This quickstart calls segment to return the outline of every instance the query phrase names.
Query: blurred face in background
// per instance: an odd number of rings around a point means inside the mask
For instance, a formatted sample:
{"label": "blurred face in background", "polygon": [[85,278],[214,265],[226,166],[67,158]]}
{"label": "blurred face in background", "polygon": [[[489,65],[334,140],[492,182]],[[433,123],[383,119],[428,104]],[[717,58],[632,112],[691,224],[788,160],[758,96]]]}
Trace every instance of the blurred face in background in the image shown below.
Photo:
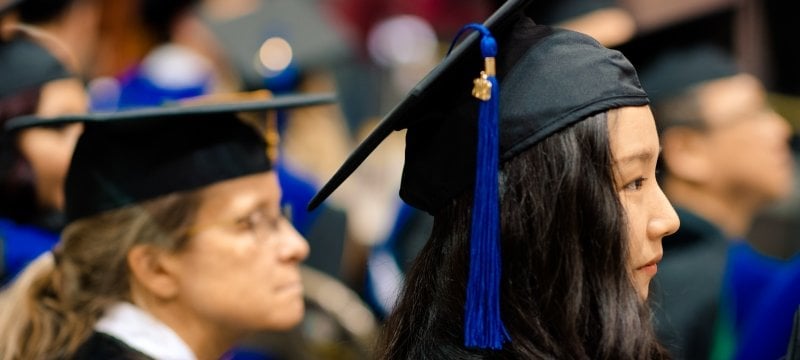
{"label": "blurred face in background", "polygon": [[712,179],[715,190],[724,195],[749,199],[758,206],[787,196],[791,192],[793,181],[793,160],[789,144],[791,130],[787,121],[771,109],[766,101],[766,93],[760,82],[752,76],[744,74],[712,81],[703,85],[699,90],[700,110],[705,123],[703,134],[712,168]]}
{"label": "blurred face in background", "polygon": [[[63,209],[64,203],[63,189],[67,171],[76,142],[82,131],[82,124],[77,123],[55,127],[34,127],[20,131],[17,136],[17,145],[20,152],[30,164],[34,175],[37,198],[40,206],[47,209]],[[36,116],[51,117],[60,115],[86,113],[88,105],[88,100],[83,86],[79,79],[72,78],[53,80],[42,86],[36,111]]]}
{"label": "blurred face in background", "polygon": [[300,262],[309,254],[308,245],[281,212],[279,203],[281,193],[275,172],[268,172],[224,181],[210,186],[202,191],[203,201],[198,211],[195,227],[186,249],[168,257],[180,286],[176,300],[192,319],[191,323],[198,324],[219,335],[214,338],[234,337],[256,330],[281,330],[290,328],[298,324],[304,315],[303,287],[299,269]]}

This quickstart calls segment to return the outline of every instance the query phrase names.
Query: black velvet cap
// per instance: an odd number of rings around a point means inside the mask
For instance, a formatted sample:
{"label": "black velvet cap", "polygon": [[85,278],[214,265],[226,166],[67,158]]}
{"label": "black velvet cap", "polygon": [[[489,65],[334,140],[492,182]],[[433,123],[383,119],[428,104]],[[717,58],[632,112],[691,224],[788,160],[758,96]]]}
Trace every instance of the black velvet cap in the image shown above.
{"label": "black velvet cap", "polygon": [[257,112],[331,103],[335,100],[331,94],[279,97],[268,100],[206,105],[166,107],[113,113],[102,113],[46,119],[26,117],[11,120],[6,126],[10,132],[31,126],[52,125],[76,122],[84,123],[84,131],[77,143],[65,184],[66,214],[68,222],[175,192],[192,190],[221,181],[271,170],[271,165],[264,135],[258,133],[255,127],[242,121],[238,114],[245,112]]}
{"label": "black velvet cap", "polygon": [[641,81],[648,94],[654,103],[673,97],[693,87],[709,81],[734,76],[741,73],[734,61],[732,56],[719,47],[709,43],[690,43],[685,45],[664,48],[659,52],[651,55],[640,68]]}
{"label": "black velvet cap", "polygon": [[[618,107],[646,105],[649,101],[639,82],[634,68],[621,53],[603,47],[590,37],[575,32],[537,25],[522,13],[530,0],[509,0],[484,23],[498,41],[497,71],[500,84],[499,116],[500,162],[506,161],[552,134],[591,115]],[[345,180],[391,131],[406,129],[406,156],[400,192],[402,199],[413,206],[431,213],[468,189],[474,183],[477,134],[478,100],[471,96],[472,81],[484,67],[477,43],[478,36],[471,36],[465,40],[413,89],[403,101],[392,110],[348,159],[311,202],[308,208],[314,208]]]}
{"label": "black velvet cap", "polygon": [[41,86],[50,81],[73,76],[50,52],[30,39],[20,36],[6,42],[0,41],[0,73],[3,77],[0,81],[0,99],[25,90]]}

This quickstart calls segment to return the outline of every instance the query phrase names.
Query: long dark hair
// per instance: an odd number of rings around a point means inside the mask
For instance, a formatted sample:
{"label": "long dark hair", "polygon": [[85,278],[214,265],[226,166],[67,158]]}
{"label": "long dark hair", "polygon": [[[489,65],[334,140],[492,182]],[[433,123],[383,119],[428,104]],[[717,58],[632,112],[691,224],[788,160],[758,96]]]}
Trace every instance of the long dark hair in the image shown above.
{"label": "long dark hair", "polygon": [[649,312],[631,282],[627,268],[628,247],[624,211],[615,189],[606,113],[600,113],[550,137],[501,166],[501,208],[503,272],[501,299],[502,317],[512,340],[502,351],[475,350],[463,347],[463,316],[468,273],[471,194],[461,196],[435,214],[433,233],[408,273],[406,286],[395,311],[387,321],[378,351],[382,359],[526,359],[547,358],[570,359],[658,359],[667,357],[655,339],[649,318]]}

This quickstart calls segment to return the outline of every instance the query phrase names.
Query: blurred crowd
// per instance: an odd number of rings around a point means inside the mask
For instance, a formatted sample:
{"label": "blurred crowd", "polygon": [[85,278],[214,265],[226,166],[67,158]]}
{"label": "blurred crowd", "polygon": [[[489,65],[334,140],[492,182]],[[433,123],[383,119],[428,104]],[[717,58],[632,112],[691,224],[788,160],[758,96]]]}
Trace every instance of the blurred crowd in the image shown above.
{"label": "blurred crowd", "polygon": [[[374,125],[442,59],[454,35],[465,23],[481,21],[504,2],[497,0],[0,0],[0,124],[16,116],[31,114],[47,116],[123,110],[165,105],[204,95],[221,95],[260,90],[273,96],[296,93],[336,92],[339,104],[279,111],[276,118],[279,140],[277,171],[293,224],[309,242],[311,251],[304,264],[308,311],[302,325],[288,333],[260,333],[229,354],[231,359],[368,359],[371,341],[395,302],[407,266],[426,241],[432,225],[431,216],[403,203],[398,196],[404,153],[403,132],[395,132],[323,207],[307,213],[306,204]],[[773,0],[536,0],[527,13],[538,23],[568,28],[591,35],[605,46],[622,51],[634,64],[652,103],[662,145],[659,180],[681,219],[681,231],[664,241],[664,255],[651,299],[659,337],[676,359],[774,359],[785,353],[794,312],[800,303],[800,258],[800,192],[794,164],[799,154],[796,132],[800,122],[800,40],[788,2]],[[63,227],[63,181],[81,127],[75,124],[61,127],[32,128],[17,134],[0,136],[0,275],[3,284],[56,242]],[[34,41],[65,67],[70,76],[24,75],[26,65],[47,56],[32,52],[21,59],[9,52],[11,41],[21,37]],[[33,91],[26,83],[36,76],[44,77]]]}

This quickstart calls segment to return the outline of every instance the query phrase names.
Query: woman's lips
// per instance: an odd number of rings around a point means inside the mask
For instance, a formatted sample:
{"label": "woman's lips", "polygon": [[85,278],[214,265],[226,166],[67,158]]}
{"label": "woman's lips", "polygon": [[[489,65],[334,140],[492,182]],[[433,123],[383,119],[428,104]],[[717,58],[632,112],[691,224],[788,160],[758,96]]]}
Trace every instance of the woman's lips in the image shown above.
{"label": "woman's lips", "polygon": [[641,271],[652,276],[653,276],[657,273],[658,269],[658,264],[661,260],[662,256],[660,255],[659,255],[644,265],[638,268],[637,267],[637,271]]}
{"label": "woman's lips", "polygon": [[294,282],[287,283],[276,288],[276,291],[279,292],[283,293],[287,292],[294,293],[302,293],[303,291],[303,286],[302,282],[298,281]]}
{"label": "woman's lips", "polygon": [[646,265],[636,269],[652,276],[654,276],[657,272],[657,264],[649,264],[651,265]]}

